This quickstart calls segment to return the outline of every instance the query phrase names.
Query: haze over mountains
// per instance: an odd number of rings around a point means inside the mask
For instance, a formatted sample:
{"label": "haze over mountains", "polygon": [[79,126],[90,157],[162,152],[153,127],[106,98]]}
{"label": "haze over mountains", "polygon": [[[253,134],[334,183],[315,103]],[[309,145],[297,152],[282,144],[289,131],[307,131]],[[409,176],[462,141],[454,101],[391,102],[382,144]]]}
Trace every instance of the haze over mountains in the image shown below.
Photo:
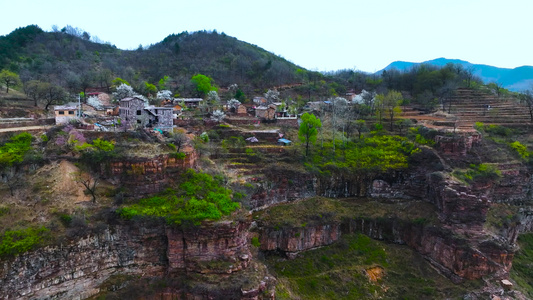
{"label": "haze over mountains", "polygon": [[521,66],[513,69],[503,68],[481,64],[473,64],[467,61],[456,59],[437,58],[432,60],[426,61],[419,63],[400,61],[393,62],[377,73],[380,73],[384,70],[396,69],[402,71],[406,71],[415,66],[426,64],[441,67],[449,63],[457,64],[461,65],[465,68],[472,68],[474,74],[482,79],[484,83],[496,82],[500,83],[503,87],[512,91],[520,92],[532,88],[533,82],[533,66]]}

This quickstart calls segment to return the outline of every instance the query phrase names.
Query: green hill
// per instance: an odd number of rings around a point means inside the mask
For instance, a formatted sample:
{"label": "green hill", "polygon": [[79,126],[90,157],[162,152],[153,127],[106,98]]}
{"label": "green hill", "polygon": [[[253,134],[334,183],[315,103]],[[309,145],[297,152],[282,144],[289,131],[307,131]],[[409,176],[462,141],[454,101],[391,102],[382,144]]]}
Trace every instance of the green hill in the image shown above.
{"label": "green hill", "polygon": [[270,87],[291,84],[299,82],[296,72],[299,67],[288,61],[261,48],[221,33],[204,31],[189,33],[172,34],[157,44],[135,50],[121,50],[110,44],[102,44],[91,42],[89,34],[73,34],[64,29],[57,32],[45,32],[35,25],[17,29],[5,36],[0,36],[0,69],[7,68],[18,73],[23,81],[34,79],[53,82],[74,92],[90,87],[109,88],[113,79],[119,77],[131,83],[134,88],[142,86],[143,82],[155,84],[165,76],[170,76],[170,85],[173,91],[186,95],[190,93],[190,77],[199,73],[212,77],[218,86],[226,87],[236,82],[245,93],[260,92]]}

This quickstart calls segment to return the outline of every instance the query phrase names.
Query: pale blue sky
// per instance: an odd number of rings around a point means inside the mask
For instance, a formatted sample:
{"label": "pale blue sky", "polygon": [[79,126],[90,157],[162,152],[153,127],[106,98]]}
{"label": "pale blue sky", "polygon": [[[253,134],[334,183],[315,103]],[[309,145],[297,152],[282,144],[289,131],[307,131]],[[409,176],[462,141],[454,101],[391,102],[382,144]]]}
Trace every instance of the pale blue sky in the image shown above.
{"label": "pale blue sky", "polygon": [[170,34],[185,31],[216,30],[266,49],[308,69],[321,71],[347,68],[373,72],[383,68],[393,61],[398,60],[419,62],[440,57],[463,59],[471,62],[511,68],[523,65],[533,65],[531,24],[533,4],[532,0],[509,0],[505,1],[483,0],[384,0],[380,1],[340,0],[318,1],[280,0],[264,1],[239,0],[169,1],[158,0],[146,1],[94,0],[90,1],[58,0],[0,0],[2,15],[0,21],[0,35],[5,35],[19,27],[34,24],[49,32],[54,24],[61,28],[67,25],[78,27],[122,49],[136,49],[139,44],[146,45],[158,42]]}

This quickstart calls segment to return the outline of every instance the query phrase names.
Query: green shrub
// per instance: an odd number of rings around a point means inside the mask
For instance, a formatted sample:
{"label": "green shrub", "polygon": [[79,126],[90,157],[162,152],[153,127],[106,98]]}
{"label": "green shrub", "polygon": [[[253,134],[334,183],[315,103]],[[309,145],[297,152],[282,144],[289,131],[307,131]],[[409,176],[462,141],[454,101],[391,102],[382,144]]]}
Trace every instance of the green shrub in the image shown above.
{"label": "green shrub", "polygon": [[9,206],[0,206],[0,217],[8,213],[10,210]]}
{"label": "green shrub", "polygon": [[186,154],[182,152],[173,152],[175,153],[171,153],[171,157],[175,158],[176,159],[182,160],[186,158]]}
{"label": "green shrub", "polygon": [[167,143],[167,147],[171,149],[172,151],[176,151],[177,149],[175,145],[171,143]]}
{"label": "green shrub", "polygon": [[415,141],[417,144],[424,145],[432,146],[435,145],[435,141],[424,138],[421,134],[417,134],[415,137]]}
{"label": "green shrub", "polygon": [[148,198],[142,199],[136,204],[125,206],[117,211],[124,219],[130,219],[137,216],[156,217],[162,217],[170,224],[180,225],[184,224],[191,224],[198,225],[204,220],[219,220],[222,216],[230,214],[240,207],[239,203],[233,201],[232,196],[232,191],[223,187],[221,178],[204,173],[198,173],[190,169],[184,175],[185,180],[179,187],[179,192],[170,189],[156,196]]}
{"label": "green shrub", "polygon": [[31,145],[32,137],[28,132],[24,132],[10,138],[4,145],[0,146],[0,168],[5,167],[9,167],[17,163],[21,163],[24,159],[26,154],[31,150]]}
{"label": "green shrub", "polygon": [[64,226],[68,227],[72,221],[72,216],[68,214],[62,214],[58,216],[60,220]]}
{"label": "green shrub", "polygon": [[251,244],[255,247],[260,247],[261,244],[260,243],[258,237],[253,237],[251,240]]}
{"label": "green shrub", "polygon": [[503,126],[497,125],[485,125],[484,128],[485,132],[495,135],[504,136],[509,136],[512,134],[512,130],[509,128]]}
{"label": "green shrub", "polygon": [[36,248],[41,243],[48,233],[49,229],[42,227],[36,228],[30,227],[28,228],[19,230],[7,231],[0,238],[0,257],[12,256],[20,254]]}
{"label": "green shrub", "polygon": [[253,149],[249,148],[246,148],[245,152],[247,156],[255,156],[256,154],[256,153]]}
{"label": "green shrub", "polygon": [[530,156],[530,152],[528,151],[526,146],[517,141],[514,142],[509,144],[511,148],[515,150],[520,156],[521,158],[526,159]]}
{"label": "green shrub", "polygon": [[478,164],[480,165],[471,164],[468,170],[465,171],[457,170],[452,173],[461,180],[468,183],[487,181],[492,180],[496,180],[501,178],[501,171],[496,168],[495,166],[487,164]]}

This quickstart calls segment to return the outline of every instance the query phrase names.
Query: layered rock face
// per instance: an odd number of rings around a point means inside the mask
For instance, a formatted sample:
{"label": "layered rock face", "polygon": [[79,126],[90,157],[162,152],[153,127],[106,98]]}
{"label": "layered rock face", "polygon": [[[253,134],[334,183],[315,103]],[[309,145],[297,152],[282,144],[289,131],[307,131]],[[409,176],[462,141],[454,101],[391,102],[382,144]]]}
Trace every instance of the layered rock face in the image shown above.
{"label": "layered rock face", "polygon": [[432,226],[425,226],[394,219],[352,219],[337,223],[314,225],[303,227],[278,229],[269,227],[261,227],[260,232],[261,250],[281,252],[291,259],[300,252],[323,246],[329,245],[335,242],[344,234],[358,232],[375,239],[406,245],[423,255],[452,279],[458,281],[465,279],[478,279],[484,276],[502,270],[509,271],[513,257],[514,249],[503,246],[490,241],[476,240],[468,240],[455,236],[452,231]]}
{"label": "layered rock face", "polygon": [[280,251],[289,257],[293,257],[299,252],[331,244],[337,241],[341,235],[341,227],[339,223],[328,224],[293,228],[276,229],[270,228],[262,228],[260,236],[261,250],[266,251]]}
{"label": "layered rock face", "polygon": [[293,201],[299,199],[311,197],[316,195],[316,191],[317,179],[310,174],[285,169],[279,170],[274,169],[267,173],[264,180],[257,183],[257,191],[251,196],[250,203],[251,210],[256,210],[266,208],[273,205]]}
{"label": "layered rock face", "polygon": [[[0,272],[0,299],[84,299],[100,292],[99,286],[112,275],[123,274],[156,277],[188,276],[192,274],[218,274],[225,276],[246,271],[252,259],[248,243],[248,230],[250,219],[246,218],[239,221],[224,221],[207,224],[197,228],[179,229],[159,224],[115,225],[96,235],[91,235],[65,245],[44,248],[24,254],[12,259],[2,261]],[[255,287],[243,288],[239,285],[227,287],[224,293],[234,295],[227,299],[263,299],[262,293],[273,281],[269,280],[258,281]],[[183,299],[212,299],[213,291],[203,291],[199,293],[182,289],[169,294],[190,295]]]}
{"label": "layered rock face", "polygon": [[179,159],[165,155],[161,155],[151,158],[134,158],[122,161],[113,161],[109,163],[109,174],[110,178],[125,185],[135,197],[156,193],[161,191],[168,186],[169,177],[173,174],[181,172],[183,170],[194,167],[197,157],[197,152],[192,152],[187,154],[184,159]]}
{"label": "layered rock face", "polygon": [[183,230],[174,228],[167,228],[166,233],[168,240],[168,250],[169,272],[179,272],[185,269],[187,272],[208,273],[232,273],[246,268],[250,262],[251,256],[248,246],[247,231],[250,225],[249,221],[235,223],[231,221],[216,222],[210,226],[205,226],[193,229],[187,229]]}
{"label": "layered rock face", "polygon": [[439,152],[445,155],[450,156],[462,157],[466,156],[468,151],[470,151],[475,144],[480,142],[482,138],[480,134],[474,134],[470,133],[466,135],[443,136],[439,135],[435,137],[436,146],[439,150]]}
{"label": "layered rock face", "polygon": [[162,275],[167,264],[166,249],[166,239],[163,226],[151,226],[147,228],[139,227],[117,226],[104,230],[101,234],[89,236],[65,245],[44,248],[18,256],[14,259],[2,261],[2,269],[0,269],[0,296],[4,299],[84,299],[98,292],[98,286],[111,275],[120,272],[128,274],[143,274]]}
{"label": "layered rock face", "polygon": [[490,183],[475,185],[468,187],[451,179],[444,174],[436,172],[428,175],[428,187],[426,200],[434,204],[439,211],[439,215],[440,219],[447,223],[454,224],[464,224],[472,226],[477,225],[481,225],[485,222],[490,203],[489,196],[492,189],[492,184]]}

